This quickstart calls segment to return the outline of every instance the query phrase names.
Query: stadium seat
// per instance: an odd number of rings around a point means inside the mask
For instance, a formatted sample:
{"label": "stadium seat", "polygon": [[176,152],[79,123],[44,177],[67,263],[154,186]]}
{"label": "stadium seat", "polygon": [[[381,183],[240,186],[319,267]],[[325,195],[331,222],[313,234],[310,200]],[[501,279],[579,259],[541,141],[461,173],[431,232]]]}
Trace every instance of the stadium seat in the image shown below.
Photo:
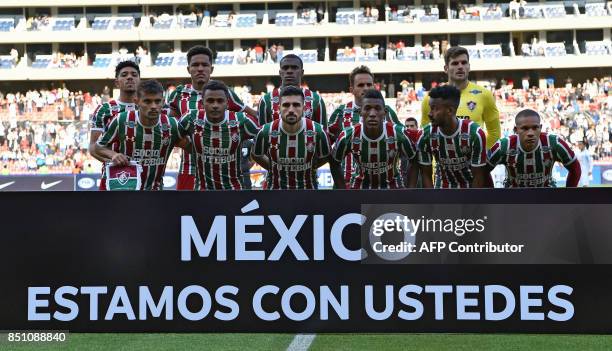
{"label": "stadium seat", "polygon": [[107,30],[111,22],[111,19],[109,18],[100,18],[96,17],[93,22],[92,25],[92,29],[97,30]]}
{"label": "stadium seat", "polygon": [[4,57],[0,57],[0,69],[9,69],[13,68],[13,61],[11,57],[9,56],[2,56]]}
{"label": "stadium seat", "polygon": [[235,56],[234,52],[217,52],[217,55],[215,59],[215,64],[224,65],[230,65],[234,63],[234,56]]}
{"label": "stadium seat", "polygon": [[596,42],[585,42],[585,46],[586,48],[585,54],[594,56],[597,55],[608,55],[612,53],[608,45],[606,42],[600,41]]}
{"label": "stadium seat", "polygon": [[243,14],[241,15],[237,15],[236,20],[236,27],[242,28],[253,27],[257,24],[257,15],[255,14]]}
{"label": "stadium seat", "polygon": [[43,69],[48,68],[48,67],[52,61],[52,56],[50,55],[37,55],[32,63],[32,68],[36,68]]}
{"label": "stadium seat", "polygon": [[129,17],[131,18],[119,18],[114,21],[113,28],[115,30],[129,30],[133,28],[135,20],[134,19],[134,18]]}
{"label": "stadium seat", "polygon": [[67,31],[71,30],[75,28],[75,22],[74,18],[56,18],[54,22],[51,28],[52,28],[53,31]]}
{"label": "stadium seat", "polygon": [[196,28],[198,27],[197,23],[197,19],[193,19],[188,17],[187,18],[183,18],[182,25],[183,28]]}
{"label": "stadium seat", "polygon": [[597,3],[586,3],[585,6],[585,14],[588,16],[607,16],[608,14],[604,2],[601,2]]}
{"label": "stadium seat", "polygon": [[187,58],[186,54],[179,54],[177,57],[177,66],[187,66]]}
{"label": "stadium seat", "polygon": [[14,28],[15,24],[15,20],[14,20],[11,18],[3,18],[1,19],[0,20],[0,32],[9,32]]}
{"label": "stadium seat", "polygon": [[277,13],[275,19],[275,25],[278,26],[293,26],[295,22],[296,17],[296,13]]}

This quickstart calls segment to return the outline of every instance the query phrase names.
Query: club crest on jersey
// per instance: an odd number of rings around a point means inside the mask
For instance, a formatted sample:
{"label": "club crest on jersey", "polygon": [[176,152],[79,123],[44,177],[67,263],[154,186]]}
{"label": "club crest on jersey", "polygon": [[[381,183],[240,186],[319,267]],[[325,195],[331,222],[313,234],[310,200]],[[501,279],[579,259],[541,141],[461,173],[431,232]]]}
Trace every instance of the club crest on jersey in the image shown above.
{"label": "club crest on jersey", "polygon": [[469,101],[467,104],[467,106],[470,111],[474,111],[474,108],[475,110],[477,103],[473,101]]}
{"label": "club crest on jersey", "polygon": [[471,90],[470,93],[474,95],[479,95],[477,94],[483,93],[479,90],[473,89],[475,90]]}
{"label": "club crest on jersey", "polygon": [[271,99],[272,103],[277,104],[279,103],[279,96],[273,96]]}
{"label": "club crest on jersey", "polygon": [[313,143],[308,143],[306,146],[307,151],[309,152],[313,152],[315,148],[315,144]]}
{"label": "club crest on jersey", "polygon": [[117,178],[118,182],[122,185],[125,185],[129,180],[130,176],[128,172],[127,171],[123,171],[117,174]]}
{"label": "club crest on jersey", "polygon": [[238,142],[239,138],[239,137],[238,133],[233,133],[231,136],[231,140],[234,142]]}
{"label": "club crest on jersey", "polygon": [[546,168],[550,167],[552,164],[552,160],[548,159],[546,159],[543,163]]}
{"label": "club crest on jersey", "polygon": [[388,154],[388,158],[390,159],[394,159],[396,154],[396,151],[394,150],[389,150]]}
{"label": "club crest on jersey", "polygon": [[164,137],[166,138],[162,138],[162,144],[165,145],[169,145],[170,143],[170,138],[168,137]]}
{"label": "club crest on jersey", "polygon": [[470,153],[470,149],[469,146],[463,146],[461,147],[461,151],[465,156],[465,154],[469,154]]}
{"label": "club crest on jersey", "polygon": [[309,118],[311,118],[312,114],[312,110],[308,109],[304,111],[304,117]]}

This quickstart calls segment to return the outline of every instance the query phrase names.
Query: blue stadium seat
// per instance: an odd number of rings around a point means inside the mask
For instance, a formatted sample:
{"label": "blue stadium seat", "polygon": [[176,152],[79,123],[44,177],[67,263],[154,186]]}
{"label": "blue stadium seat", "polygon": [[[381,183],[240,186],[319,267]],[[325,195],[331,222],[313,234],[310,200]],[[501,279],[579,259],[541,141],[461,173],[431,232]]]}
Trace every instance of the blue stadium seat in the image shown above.
{"label": "blue stadium seat", "polygon": [[599,2],[601,3],[586,3],[585,6],[585,14],[588,16],[607,16],[608,14],[605,7],[605,3],[603,2]]}

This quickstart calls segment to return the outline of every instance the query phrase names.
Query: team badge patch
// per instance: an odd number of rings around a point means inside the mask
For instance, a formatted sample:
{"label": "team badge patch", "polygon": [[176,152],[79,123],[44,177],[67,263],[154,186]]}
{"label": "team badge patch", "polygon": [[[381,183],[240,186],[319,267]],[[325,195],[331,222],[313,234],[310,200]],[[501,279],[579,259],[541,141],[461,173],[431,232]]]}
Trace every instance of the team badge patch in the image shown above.
{"label": "team badge patch", "polygon": [[394,150],[390,150],[388,153],[388,155],[389,159],[393,160],[394,159],[396,155],[396,151]]}
{"label": "team badge patch", "polygon": [[165,145],[169,145],[170,143],[170,138],[163,138],[162,140],[162,144]]}
{"label": "team badge patch", "polygon": [[231,140],[234,142],[238,142],[239,141],[239,137],[238,133],[233,133],[231,136]]}
{"label": "team badge patch", "polygon": [[474,108],[475,110],[477,103],[473,101],[469,101],[467,104],[467,106],[470,111],[474,111]]}
{"label": "team badge patch", "polygon": [[272,103],[277,104],[279,103],[279,97],[277,96],[273,96],[271,99]]}
{"label": "team badge patch", "polygon": [[308,109],[304,111],[304,116],[307,118],[311,118],[312,114],[312,110]]}
{"label": "team badge patch", "polygon": [[462,146],[461,148],[461,152],[465,155],[470,153],[470,149],[469,146]]}
{"label": "team badge patch", "polygon": [[117,174],[117,178],[118,182],[122,185],[125,185],[128,181],[130,179],[130,175],[127,171],[123,171]]}
{"label": "team badge patch", "polygon": [[307,151],[309,152],[313,152],[315,148],[315,144],[313,143],[308,143],[306,146]]}

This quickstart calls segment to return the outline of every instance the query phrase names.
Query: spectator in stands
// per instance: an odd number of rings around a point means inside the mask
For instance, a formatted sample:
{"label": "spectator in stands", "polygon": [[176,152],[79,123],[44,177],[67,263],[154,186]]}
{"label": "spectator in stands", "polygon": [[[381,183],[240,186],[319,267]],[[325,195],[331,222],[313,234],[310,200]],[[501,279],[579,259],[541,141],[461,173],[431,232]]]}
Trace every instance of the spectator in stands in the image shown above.
{"label": "spectator in stands", "polygon": [[12,60],[13,66],[15,66],[17,65],[19,60],[19,56],[18,51],[14,48],[12,48],[10,52],[10,55]]}
{"label": "spectator in stands", "polygon": [[259,43],[257,43],[254,48],[255,54],[256,59],[257,63],[263,63],[264,59],[264,50],[261,44]]}
{"label": "spectator in stands", "polygon": [[518,19],[520,5],[517,0],[512,0],[511,2],[510,0],[509,7],[510,17],[513,19]]}
{"label": "spectator in stands", "polygon": [[316,11],[316,19],[318,24],[320,24],[324,18],[325,13],[323,4],[321,3],[320,2],[317,6]]}

